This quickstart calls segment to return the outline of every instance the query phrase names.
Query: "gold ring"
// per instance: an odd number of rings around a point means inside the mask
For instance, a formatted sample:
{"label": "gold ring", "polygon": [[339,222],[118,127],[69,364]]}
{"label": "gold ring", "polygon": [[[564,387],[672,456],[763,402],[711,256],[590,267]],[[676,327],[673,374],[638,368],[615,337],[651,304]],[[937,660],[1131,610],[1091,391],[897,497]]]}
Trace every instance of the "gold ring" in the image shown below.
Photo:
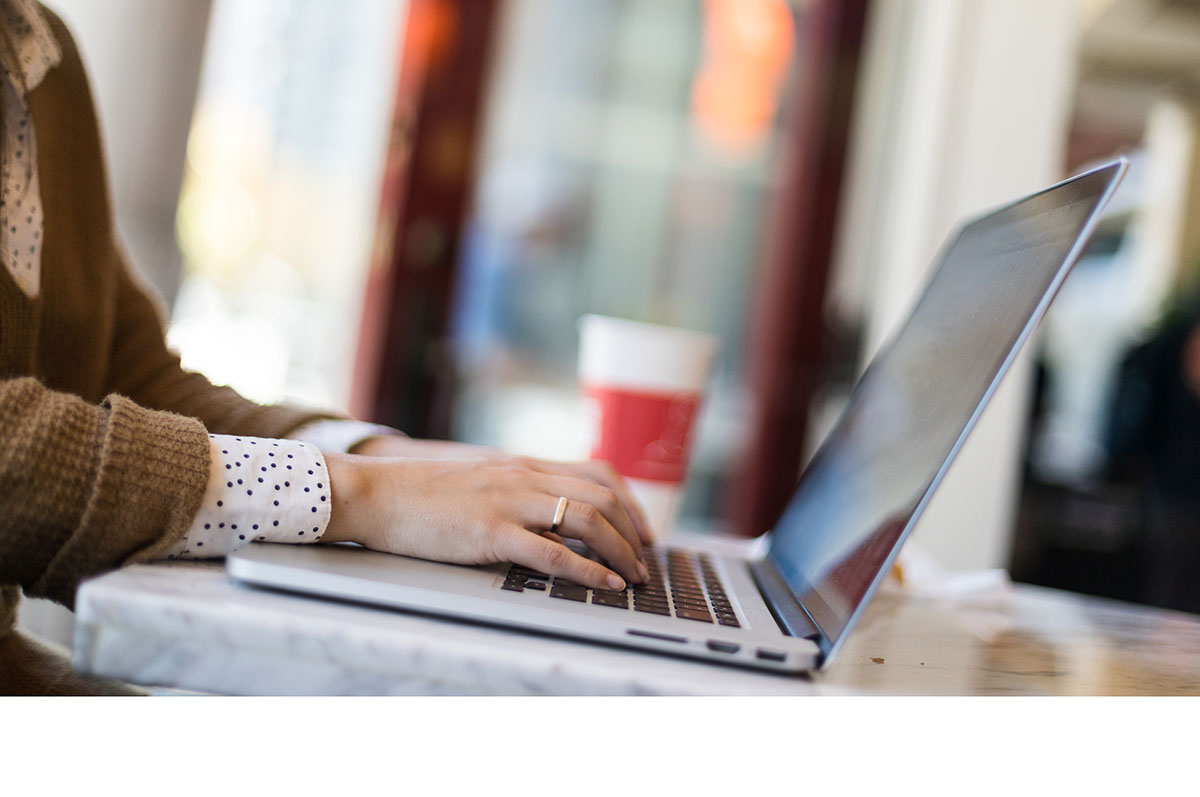
{"label": "gold ring", "polygon": [[567,497],[559,497],[555,511],[553,521],[549,530],[550,533],[556,532],[564,518],[568,503]]}

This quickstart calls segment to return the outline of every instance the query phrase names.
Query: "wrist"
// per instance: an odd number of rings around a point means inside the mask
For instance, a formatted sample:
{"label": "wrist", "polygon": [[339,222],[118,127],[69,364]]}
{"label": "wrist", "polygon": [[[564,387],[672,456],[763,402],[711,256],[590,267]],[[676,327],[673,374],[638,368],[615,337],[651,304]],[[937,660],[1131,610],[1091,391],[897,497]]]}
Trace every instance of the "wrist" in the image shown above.
{"label": "wrist", "polygon": [[363,526],[361,519],[366,498],[367,480],[362,470],[360,457],[348,454],[324,453],[330,484],[331,503],[330,520],[323,537],[324,542],[340,542],[349,541],[363,543],[362,534]]}

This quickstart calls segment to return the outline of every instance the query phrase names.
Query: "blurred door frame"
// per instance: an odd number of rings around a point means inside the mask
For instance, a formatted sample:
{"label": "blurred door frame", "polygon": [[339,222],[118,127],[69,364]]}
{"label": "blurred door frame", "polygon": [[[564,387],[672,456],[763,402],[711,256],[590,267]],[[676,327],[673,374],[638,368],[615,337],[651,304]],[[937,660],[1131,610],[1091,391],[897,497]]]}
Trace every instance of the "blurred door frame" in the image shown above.
{"label": "blurred door frame", "polygon": [[392,133],[382,186],[375,247],[367,280],[351,394],[351,411],[357,416],[393,426],[417,437],[444,438],[448,433],[454,374],[447,346],[454,284],[458,272],[460,235],[470,202],[491,55],[503,17],[505,0],[409,0],[402,29]]}
{"label": "blurred door frame", "polygon": [[748,318],[747,379],[752,404],[750,442],[738,475],[729,486],[726,514],[732,531],[748,537],[762,533],[777,521],[795,487],[805,455],[810,405],[819,389],[828,335],[825,304],[839,215],[853,111],[870,0],[814,0],[799,10],[798,52],[801,57],[793,111],[784,128],[785,174],[764,226],[762,254]]}

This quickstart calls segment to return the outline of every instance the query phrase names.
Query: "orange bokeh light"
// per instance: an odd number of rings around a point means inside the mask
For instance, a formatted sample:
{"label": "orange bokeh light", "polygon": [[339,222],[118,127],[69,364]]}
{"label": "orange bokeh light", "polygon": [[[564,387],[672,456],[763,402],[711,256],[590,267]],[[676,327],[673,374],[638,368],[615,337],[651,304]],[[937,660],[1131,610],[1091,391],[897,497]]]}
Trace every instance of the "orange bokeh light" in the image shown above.
{"label": "orange bokeh light", "polygon": [[779,108],[781,87],[794,51],[795,35],[792,13],[786,0],[706,0],[704,11],[705,57],[693,81],[691,102],[692,114],[696,124],[709,140],[722,150],[736,154],[752,149],[760,143]]}

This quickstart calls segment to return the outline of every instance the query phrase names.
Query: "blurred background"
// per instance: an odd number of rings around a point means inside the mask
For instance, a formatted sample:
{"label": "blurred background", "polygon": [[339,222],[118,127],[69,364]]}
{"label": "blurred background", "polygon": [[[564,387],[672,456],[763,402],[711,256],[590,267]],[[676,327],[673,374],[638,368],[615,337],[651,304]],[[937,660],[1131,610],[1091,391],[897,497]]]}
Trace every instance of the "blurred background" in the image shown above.
{"label": "blurred background", "polygon": [[578,317],[591,311],[716,333],[722,348],[693,454],[682,525],[747,535],[769,529],[809,455],[834,420],[863,365],[904,316],[947,232],[965,216],[1038,188],[1119,152],[1134,164],[1092,243],[949,475],[913,539],[949,568],[1008,567],[1014,579],[1200,612],[1200,126],[1200,2],[1188,0],[306,0],[47,0],[74,31],[92,75],[108,149],[119,229],[134,262],[163,296],[170,341],[187,365],[260,401],[288,400],[337,407],[416,435],[460,439],[550,458],[586,457],[585,421],[575,378]]}

